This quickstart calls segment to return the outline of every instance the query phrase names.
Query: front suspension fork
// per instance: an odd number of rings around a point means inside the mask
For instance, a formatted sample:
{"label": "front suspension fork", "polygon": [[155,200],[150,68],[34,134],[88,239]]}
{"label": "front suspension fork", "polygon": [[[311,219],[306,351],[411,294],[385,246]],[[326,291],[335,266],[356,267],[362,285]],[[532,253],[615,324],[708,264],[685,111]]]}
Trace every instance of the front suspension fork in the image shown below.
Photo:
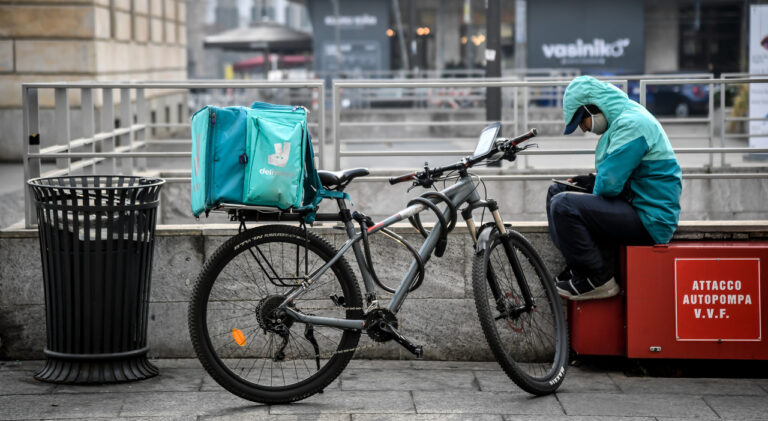
{"label": "front suspension fork", "polygon": [[511,266],[520,290],[523,300],[523,305],[510,305],[498,282],[496,275],[489,264],[487,274],[488,282],[498,309],[501,314],[498,318],[517,318],[520,314],[531,311],[536,307],[526,278],[517,254],[508,240],[508,233],[503,221],[499,213],[497,204],[491,200],[489,207],[491,212],[499,234],[498,234],[508,260]]}

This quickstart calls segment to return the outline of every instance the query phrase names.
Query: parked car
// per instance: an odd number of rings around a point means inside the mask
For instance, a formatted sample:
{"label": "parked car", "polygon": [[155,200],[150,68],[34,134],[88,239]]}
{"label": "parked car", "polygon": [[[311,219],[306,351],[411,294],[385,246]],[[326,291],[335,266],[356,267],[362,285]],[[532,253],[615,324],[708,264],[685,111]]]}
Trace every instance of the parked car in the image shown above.
{"label": "parked car", "polygon": [[[646,107],[653,115],[666,116],[687,117],[693,115],[705,115],[708,113],[709,101],[709,90],[708,85],[694,84],[668,85],[657,85],[647,84],[646,101]],[[639,102],[639,82],[635,81],[630,81],[628,92],[630,98]]]}
{"label": "parked car", "polygon": [[[704,115],[708,114],[709,96],[709,90],[708,85],[696,84],[664,85],[647,84],[646,107],[652,114],[659,116],[666,116],[687,117],[697,115]],[[529,98],[529,105],[540,107],[552,107],[559,106],[559,100],[562,96],[563,90],[555,87],[539,87],[530,89]],[[640,93],[639,80],[630,81],[627,92],[630,99],[639,102]],[[621,79],[621,75],[600,75],[614,78]]]}

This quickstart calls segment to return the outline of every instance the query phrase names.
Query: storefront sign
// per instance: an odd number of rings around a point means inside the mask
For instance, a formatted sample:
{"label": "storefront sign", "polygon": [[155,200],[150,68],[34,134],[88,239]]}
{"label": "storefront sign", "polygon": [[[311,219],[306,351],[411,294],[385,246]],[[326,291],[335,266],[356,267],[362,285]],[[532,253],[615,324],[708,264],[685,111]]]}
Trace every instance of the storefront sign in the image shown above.
{"label": "storefront sign", "polygon": [[331,74],[338,71],[349,72],[364,72],[390,70],[390,39],[386,34],[390,26],[389,18],[390,12],[388,0],[338,0],[338,17],[334,5],[334,0],[314,0],[307,2],[313,27],[314,62],[315,70]]}
{"label": "storefront sign", "polygon": [[587,3],[562,0],[556,0],[545,2],[527,1],[527,30],[528,68],[577,68],[590,73],[644,73],[644,48],[643,23],[644,6],[641,0],[629,0],[618,2],[607,0],[591,0]]}
{"label": "storefront sign", "polygon": [[[768,73],[768,5],[750,5],[749,73],[765,77]],[[755,148],[768,148],[768,83],[751,83],[749,87],[749,118],[762,120],[749,121],[749,132],[752,137],[749,138],[749,146]]]}
{"label": "storefront sign", "polygon": [[676,337],[678,341],[761,341],[760,258],[677,258],[675,262],[675,305]]}

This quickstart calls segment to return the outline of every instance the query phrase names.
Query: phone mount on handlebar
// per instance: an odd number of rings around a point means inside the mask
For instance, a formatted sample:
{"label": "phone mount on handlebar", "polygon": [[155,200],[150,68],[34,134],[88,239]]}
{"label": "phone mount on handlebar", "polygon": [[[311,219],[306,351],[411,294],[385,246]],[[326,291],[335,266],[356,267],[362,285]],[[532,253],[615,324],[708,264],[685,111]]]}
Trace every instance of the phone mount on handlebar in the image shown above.
{"label": "phone mount on handlebar", "polygon": [[501,122],[495,122],[485,127],[480,134],[477,146],[472,156],[473,158],[480,157],[489,153],[494,148],[496,140],[501,128]]}

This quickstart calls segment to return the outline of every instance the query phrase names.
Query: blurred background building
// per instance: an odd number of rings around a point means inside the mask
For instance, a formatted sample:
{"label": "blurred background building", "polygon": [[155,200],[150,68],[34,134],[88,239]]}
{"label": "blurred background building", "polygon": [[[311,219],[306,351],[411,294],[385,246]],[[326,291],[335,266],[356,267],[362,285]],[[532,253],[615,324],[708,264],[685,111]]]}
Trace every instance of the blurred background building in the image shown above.
{"label": "blurred background building", "polygon": [[[193,9],[206,11],[189,18],[190,77],[222,77],[229,76],[267,77],[265,71],[242,72],[246,67],[242,61],[253,57],[257,51],[232,53],[204,48],[205,38],[238,27],[256,27],[270,21],[311,35],[312,44],[309,58],[271,59],[273,67],[288,69],[299,67],[324,75],[337,74],[356,77],[397,75],[399,71],[426,72],[441,76],[462,75],[482,75],[486,62],[487,29],[486,24],[486,0],[208,0]],[[522,68],[574,68],[589,74],[637,74],[667,72],[734,72],[746,70],[748,15],[749,2],[742,0],[590,0],[579,2],[564,0],[529,1],[501,1],[500,55],[503,74]],[[242,71],[227,73],[227,65]],[[271,62],[267,60],[252,60],[251,64]]]}
{"label": "blurred background building", "polygon": [[[485,72],[489,56],[501,64],[501,77],[529,74],[536,69],[557,69],[598,75],[708,72],[717,76],[723,72],[747,71],[749,2],[744,0],[586,0],[579,2],[564,0],[203,0],[105,0],[58,2],[0,0],[0,128],[0,161],[18,161],[21,156],[21,82],[99,80],[180,80],[190,78],[295,80],[316,78],[481,77],[496,74]],[[197,104],[171,92],[154,92],[150,102],[153,122],[182,122]],[[488,2],[498,5],[499,28],[495,34],[488,31]],[[47,92],[40,97],[41,114],[53,108],[53,95]],[[41,127],[43,146],[50,133]],[[78,124],[72,124],[73,136],[77,136]],[[71,97],[72,107],[80,100]],[[499,47],[487,48],[490,42]]]}
{"label": "blurred background building", "polygon": [[[95,1],[50,2],[40,1],[0,1],[0,129],[0,161],[20,161],[22,156],[21,122],[22,116],[21,83],[28,82],[68,81],[181,80],[187,77],[186,27],[187,5],[185,0],[101,0]],[[183,95],[166,92],[157,94],[148,101],[155,119],[165,118],[177,120],[179,115],[186,115],[186,102]],[[40,93],[41,118],[47,118],[54,104],[52,92]],[[41,126],[41,144],[46,146],[46,140],[51,138],[51,127]],[[71,106],[79,105],[79,96],[74,95],[69,98]],[[77,136],[79,126],[72,125],[73,135]],[[102,105],[100,96],[95,98],[98,108]],[[115,121],[117,127],[126,122]],[[77,121],[76,109],[73,118]]]}

